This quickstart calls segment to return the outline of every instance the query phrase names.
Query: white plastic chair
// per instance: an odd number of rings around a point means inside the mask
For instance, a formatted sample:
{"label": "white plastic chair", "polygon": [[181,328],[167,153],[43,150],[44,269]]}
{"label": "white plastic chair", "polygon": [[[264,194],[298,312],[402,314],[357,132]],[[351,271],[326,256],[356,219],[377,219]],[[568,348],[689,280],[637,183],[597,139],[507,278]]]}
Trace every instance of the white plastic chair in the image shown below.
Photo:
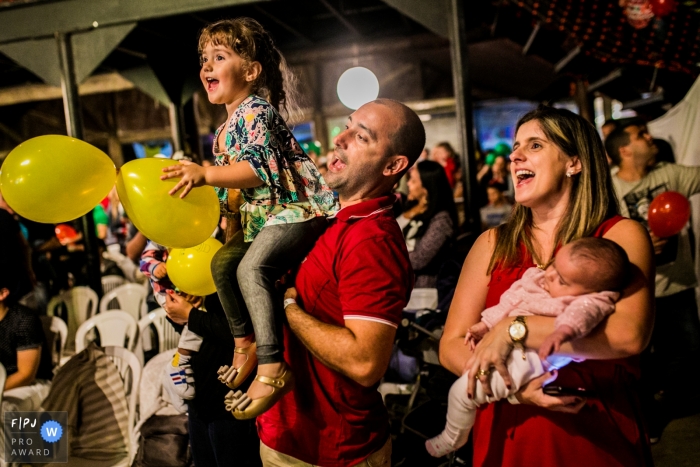
{"label": "white plastic chair", "polygon": [[413,288],[410,299],[404,310],[418,310],[429,309],[434,310],[438,304],[438,290],[435,288]]}
{"label": "white plastic chair", "polygon": [[[428,313],[435,311],[438,305],[438,292],[436,288],[414,288],[412,292],[408,303],[404,309],[404,313],[415,315],[411,320],[407,318],[403,319],[405,323],[410,323],[422,315]],[[415,383],[399,383],[382,381],[378,388],[383,400],[386,400],[386,396],[390,394],[403,395],[410,394],[407,410],[410,410],[420,389],[420,374]],[[423,361],[436,365],[440,365],[438,353],[438,343],[442,331],[436,332],[425,330],[428,334],[432,334],[435,338],[434,344],[425,346],[422,350]],[[414,326],[414,324],[408,324]]]}
{"label": "white plastic chair", "polygon": [[105,293],[100,303],[99,308],[100,313],[113,309],[119,309],[128,312],[137,321],[147,313],[147,306],[146,302],[148,291],[142,285],[129,283],[120,286],[109,292]]}
{"label": "white plastic chair", "polygon": [[103,293],[107,293],[113,290],[122,285],[128,283],[124,277],[116,275],[106,275],[108,276],[103,276],[101,280],[103,289]]}
{"label": "white plastic chair", "polygon": [[52,365],[54,369],[62,364],[61,360],[63,356],[68,334],[68,328],[66,323],[58,316],[41,316],[42,323],[48,322],[48,326],[46,326],[51,334],[51,336],[47,336],[47,341],[53,342],[52,353]]}
{"label": "white plastic chair", "polygon": [[[89,318],[93,316],[97,313],[98,305],[99,301],[98,296],[90,287],[77,286],[52,298],[47,307],[47,315],[52,316],[59,316],[67,323],[68,329],[68,335],[66,339],[66,347],[72,349],[75,341],[75,334],[79,326]],[[65,306],[65,316],[61,316],[61,306]]]}
{"label": "white plastic chair", "polygon": [[148,331],[151,325],[155,328],[158,341],[158,351],[159,353],[172,349],[177,348],[180,337],[180,334],[176,332],[174,328],[167,320],[167,314],[163,308],[159,308],[150,312],[138,321],[139,334],[144,337],[149,335]]}
{"label": "white plastic chair", "polygon": [[[128,436],[131,441],[136,421],[139,386],[141,377],[142,367],[136,355],[130,351],[122,347],[114,346],[105,346],[104,349],[106,356],[111,359],[117,368],[123,382],[128,406],[128,423],[129,431]],[[131,459],[131,454],[134,450],[134,446],[130,442],[129,450]]]}
{"label": "white plastic chair", "polygon": [[88,339],[88,333],[94,329],[99,333],[101,347],[112,346],[123,347],[133,351],[137,341],[136,337],[138,332],[138,323],[130,314],[121,310],[111,310],[107,312],[98,314],[85,321],[76,332],[76,353],[82,351],[89,343],[92,339]]}

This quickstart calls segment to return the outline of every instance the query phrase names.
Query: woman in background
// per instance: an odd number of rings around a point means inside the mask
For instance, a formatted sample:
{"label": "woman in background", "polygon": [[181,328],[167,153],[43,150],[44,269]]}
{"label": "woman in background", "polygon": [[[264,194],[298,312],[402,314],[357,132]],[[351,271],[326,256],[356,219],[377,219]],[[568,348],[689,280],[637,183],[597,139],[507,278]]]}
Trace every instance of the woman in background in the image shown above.
{"label": "woman in background", "polygon": [[457,215],[451,189],[442,165],[433,161],[421,161],[409,172],[407,205],[403,212],[397,219],[406,240],[410,260],[416,276],[415,288],[436,288],[437,276],[440,268],[445,260],[457,228]]}

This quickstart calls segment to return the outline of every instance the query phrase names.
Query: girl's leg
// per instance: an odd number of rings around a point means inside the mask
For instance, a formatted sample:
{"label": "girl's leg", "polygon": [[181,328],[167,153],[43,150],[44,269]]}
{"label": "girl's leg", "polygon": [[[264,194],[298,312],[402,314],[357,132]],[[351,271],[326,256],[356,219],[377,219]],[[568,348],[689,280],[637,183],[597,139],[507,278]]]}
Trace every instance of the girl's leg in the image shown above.
{"label": "girl's leg", "polygon": [[283,306],[279,292],[275,288],[275,283],[287,272],[298,265],[308,253],[327,226],[326,218],[320,217],[305,222],[289,224],[266,226],[258,235],[241,262],[238,272],[238,283],[252,320],[255,331],[258,361],[261,365],[283,362],[282,327]]}
{"label": "girl's leg", "polygon": [[231,397],[227,402],[227,407],[233,411],[234,417],[245,419],[254,417],[264,412],[293,386],[293,377],[283,360],[282,320],[283,310],[281,296],[275,289],[275,283],[285,273],[300,263],[326,228],[327,222],[325,218],[318,218],[301,223],[267,226],[259,233],[242,262],[238,272],[238,279],[242,292],[250,311],[250,315],[254,325],[259,365],[257,375],[284,381],[284,389],[278,389],[272,398],[266,398],[273,393],[273,386],[254,379],[246,394],[230,392]]}
{"label": "girl's leg", "polygon": [[218,372],[220,381],[233,389],[243,383],[252,372],[257,364],[255,356],[254,336],[252,323],[236,277],[236,272],[250,245],[244,241],[243,231],[239,230],[213,257],[211,267],[216,289],[233,335],[236,348],[231,366],[225,365],[220,368]]}
{"label": "girl's leg", "polygon": [[243,337],[253,334],[253,326],[236,277],[236,272],[243,258],[250,247],[250,243],[245,243],[242,229],[236,233],[212,258],[211,268],[218,295],[227,318],[233,337]]}

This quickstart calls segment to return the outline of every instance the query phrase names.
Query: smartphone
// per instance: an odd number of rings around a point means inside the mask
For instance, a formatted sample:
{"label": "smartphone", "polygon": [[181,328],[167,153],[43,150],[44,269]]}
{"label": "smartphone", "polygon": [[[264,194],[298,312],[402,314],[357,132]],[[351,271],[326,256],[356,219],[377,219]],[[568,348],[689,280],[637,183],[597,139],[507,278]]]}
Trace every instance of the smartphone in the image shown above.
{"label": "smartphone", "polygon": [[548,395],[553,396],[576,396],[588,398],[595,397],[595,392],[591,390],[583,388],[579,388],[565,387],[553,385],[548,385],[543,387],[543,392]]}

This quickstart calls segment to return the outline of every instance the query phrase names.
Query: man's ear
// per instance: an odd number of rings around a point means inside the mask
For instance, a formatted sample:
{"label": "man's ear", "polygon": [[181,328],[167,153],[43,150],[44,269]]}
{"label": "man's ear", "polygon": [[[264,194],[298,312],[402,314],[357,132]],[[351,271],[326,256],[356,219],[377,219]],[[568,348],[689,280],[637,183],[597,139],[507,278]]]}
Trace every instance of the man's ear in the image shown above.
{"label": "man's ear", "polygon": [[382,175],[389,176],[395,175],[403,171],[408,167],[409,161],[407,157],[402,155],[397,155],[391,157],[384,170]]}
{"label": "man's ear", "polygon": [[257,61],[252,61],[248,66],[245,74],[245,78],[247,82],[254,82],[259,77],[262,72],[262,65]]}
{"label": "man's ear", "polygon": [[10,293],[9,289],[5,288],[1,288],[3,289],[0,289],[0,301],[4,301],[9,297]]}

